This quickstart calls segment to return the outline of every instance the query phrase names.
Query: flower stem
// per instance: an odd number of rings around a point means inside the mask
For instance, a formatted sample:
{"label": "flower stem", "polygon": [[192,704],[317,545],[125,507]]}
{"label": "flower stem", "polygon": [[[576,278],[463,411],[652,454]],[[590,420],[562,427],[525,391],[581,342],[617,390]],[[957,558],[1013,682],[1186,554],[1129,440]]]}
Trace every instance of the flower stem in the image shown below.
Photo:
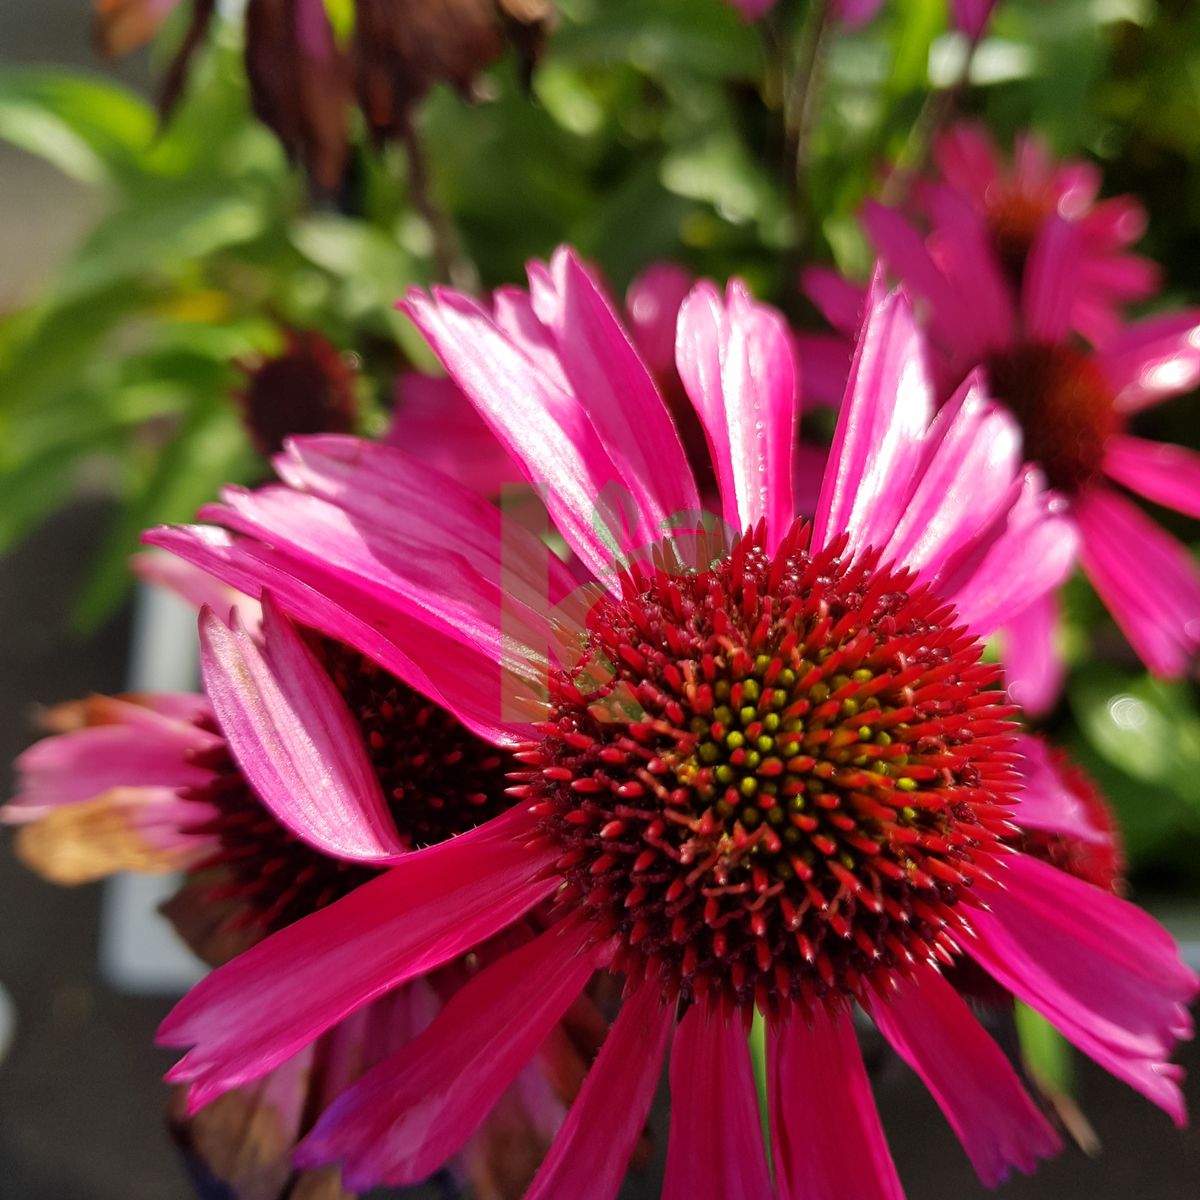
{"label": "flower stem", "polygon": [[435,198],[424,145],[411,117],[403,122],[401,140],[407,163],[409,193],[413,205],[429,227],[433,241],[433,257],[438,279],[460,287],[471,287],[474,273],[462,258],[457,236],[450,218]]}

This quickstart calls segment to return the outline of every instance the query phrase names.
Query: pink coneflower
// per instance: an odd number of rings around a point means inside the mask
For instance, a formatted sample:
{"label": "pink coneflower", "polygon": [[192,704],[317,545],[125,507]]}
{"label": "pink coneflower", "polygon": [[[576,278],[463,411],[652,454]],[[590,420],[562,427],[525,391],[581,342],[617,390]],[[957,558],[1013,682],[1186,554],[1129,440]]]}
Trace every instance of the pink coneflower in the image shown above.
{"label": "pink coneflower", "polygon": [[[727,532],[697,510],[696,486],[664,405],[601,291],[574,257],[561,251],[549,266],[532,264],[527,302],[500,315],[453,291],[410,295],[407,307],[447,368],[541,490],[558,533],[593,581],[572,595],[540,545],[480,514],[475,496],[387,449],[339,438],[298,439],[277,464],[288,486],[233,493],[209,515],[226,527],[165,530],[151,538],[243,588],[270,589],[284,608],[308,606],[307,623],[375,653],[417,655],[429,689],[473,727],[518,752],[517,807],[473,831],[406,857],[377,880],[263,943],[199,984],[162,1026],[164,1043],[192,1047],[171,1076],[191,1084],[194,1107],[268,1071],[367,1001],[426,973],[535,909],[549,914],[547,931],[481,971],[416,1042],[349,1089],[299,1150],[302,1164],[342,1160],[349,1185],[415,1182],[455,1151],[597,970],[623,976],[629,994],[528,1196],[613,1197],[648,1109],[668,1044],[674,1102],[664,1196],[765,1198],[772,1194],[744,1030],[755,1008],[767,1015],[770,1122],[777,1192],[783,1197],[900,1196],[853,1032],[850,1009],[857,1000],[927,1082],[986,1181],[1054,1152],[1059,1141],[940,969],[968,956],[1100,1062],[1182,1121],[1177,1069],[1166,1062],[1197,984],[1164,932],[1133,906],[1017,850],[1021,780],[997,669],[981,663],[981,635],[1060,579],[1073,557],[1072,533],[1020,463],[1016,427],[972,385],[936,416],[915,327],[903,296],[875,297],[859,346],[814,524],[795,521],[790,465],[797,407],[789,340],[780,320],[733,283],[726,296],[701,283],[683,306],[678,341],[680,373],[709,435]],[[556,602],[552,615],[532,604],[538,574]],[[243,724],[256,723],[258,685],[242,694]],[[355,780],[333,777],[331,795],[354,792]]]}
{"label": "pink coneflower", "polygon": [[[1091,351],[1069,331],[1084,289],[1087,235],[1079,223],[1052,216],[1040,226],[1023,268],[1018,295],[965,209],[961,224],[943,227],[938,243],[926,243],[896,212],[873,204],[864,218],[885,262],[928,306],[928,322],[936,348],[938,372],[949,387],[975,366],[984,366],[992,394],[1019,420],[1027,456],[1042,467],[1049,483],[1066,499],[1080,534],[1082,567],[1137,653],[1157,673],[1172,677],[1185,671],[1200,643],[1200,574],[1186,549],[1111,485],[1114,481],[1154,501],[1193,516],[1200,515],[1200,458],[1193,451],[1132,436],[1128,427],[1136,413],[1193,388],[1200,379],[1200,310],[1183,310],[1132,323]],[[1054,600],[1048,595],[1026,610],[1008,632],[1006,658],[1020,701],[1033,712],[1046,707],[1054,698],[1061,669],[1053,644]]]}
{"label": "pink coneflower", "polygon": [[[220,965],[271,934],[350,893],[408,850],[442,841],[506,810],[505,773],[515,765],[511,755],[470,733],[454,717],[365,657],[334,640],[298,633],[268,602],[260,641],[238,624],[231,630],[209,611],[202,619],[204,694],[156,694],[93,698],[49,711],[45,725],[56,734],[34,745],[17,760],[18,794],[3,810],[3,820],[20,825],[16,848],[27,863],[55,882],[75,884],[120,871],[185,871],[184,882],[164,909],[188,944],[210,965]],[[172,1127],[183,1148],[240,1197],[294,1195],[293,1147],[348,1084],[413,1039],[472,973],[466,963],[451,963],[411,988],[398,988],[332,1027],[252,1088],[236,1089],[187,1121],[182,1102]],[[475,1175],[513,1164],[523,1146],[528,1167],[522,1185],[487,1194],[518,1196],[561,1118],[561,1104],[542,1071],[529,1071],[505,1101],[506,1148],[502,1163],[488,1146],[489,1128],[467,1150],[461,1168]],[[264,692],[259,733],[278,739],[265,756],[238,725],[226,736],[230,679],[222,664],[235,644],[251,675],[272,671],[303,682],[302,710],[290,710],[277,693]],[[287,738],[302,728],[312,763],[326,761],[325,774],[294,775]],[[338,796],[323,822],[310,819],[323,810],[309,789],[328,790],[328,778],[356,779],[355,792]],[[574,1054],[562,1032],[546,1052],[559,1070]],[[262,1130],[251,1154],[243,1151],[247,1127]],[[507,950],[531,935],[517,928],[499,949]],[[353,815],[341,815],[335,804],[362,805]],[[498,951],[483,947],[481,962]]]}

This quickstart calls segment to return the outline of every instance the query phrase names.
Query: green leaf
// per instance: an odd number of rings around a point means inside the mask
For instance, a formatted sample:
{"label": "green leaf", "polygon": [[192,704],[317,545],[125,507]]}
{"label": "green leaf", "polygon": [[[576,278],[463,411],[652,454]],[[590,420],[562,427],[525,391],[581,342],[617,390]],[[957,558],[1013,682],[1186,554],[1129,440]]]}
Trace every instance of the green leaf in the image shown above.
{"label": "green leaf", "polygon": [[1071,1047],[1051,1023],[1033,1009],[1018,1001],[1014,1005],[1014,1018],[1023,1056],[1036,1081],[1044,1087],[1057,1093],[1072,1094],[1074,1078],[1074,1065]]}
{"label": "green leaf", "polygon": [[8,68],[0,70],[0,136],[57,166],[63,172],[86,183],[105,182],[136,169],[154,139],[156,118],[150,105],[127,88],[98,77],[38,68]]}

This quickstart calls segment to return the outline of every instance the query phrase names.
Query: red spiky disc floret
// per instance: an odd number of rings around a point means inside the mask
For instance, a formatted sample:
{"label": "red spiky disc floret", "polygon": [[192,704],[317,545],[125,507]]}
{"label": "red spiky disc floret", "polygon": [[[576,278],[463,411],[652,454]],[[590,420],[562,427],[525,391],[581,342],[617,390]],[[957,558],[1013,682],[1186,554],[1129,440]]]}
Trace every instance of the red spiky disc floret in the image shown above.
{"label": "red spiky disc floret", "polygon": [[1054,194],[1047,187],[1033,188],[997,183],[989,192],[985,201],[985,218],[996,253],[1010,281],[1018,288],[1021,284],[1029,253],[1038,234],[1057,210]]}
{"label": "red spiky disc floret", "polygon": [[[309,641],[362,728],[365,745],[404,845],[414,849],[446,840],[505,810],[512,802],[504,795],[512,756],[475,735],[450,714],[369,659],[339,642],[313,635]],[[216,773],[212,782],[187,794],[216,808],[216,815],[191,831],[216,838],[220,846],[196,871],[220,869],[225,881],[211,892],[211,898],[240,900],[245,908],[238,919],[262,926],[265,932],[277,930],[339,898],[376,875],[375,869],[324,855],[290,833],[258,799],[223,744],[197,760]]]}
{"label": "red spiky disc floret", "polygon": [[986,360],[992,393],[1009,407],[1022,427],[1026,456],[1042,466],[1051,486],[1072,493],[1080,491],[1100,473],[1108,439],[1121,430],[1122,420],[1115,407],[1115,396],[1097,364],[1082,351],[1066,343],[1021,343],[995,352]]}
{"label": "red spiky disc floret", "polygon": [[590,611],[582,661],[551,679],[552,712],[541,740],[518,755],[529,767],[515,793],[532,800],[548,835],[562,847],[563,902],[579,901],[597,921],[597,938],[612,939],[615,966],[635,980],[656,976],[667,993],[687,1001],[704,996],[743,1012],[860,994],[864,983],[923,959],[953,960],[960,906],[1003,848],[1014,787],[1011,728],[995,668],[980,661],[982,645],[955,620],[953,609],[873,552],[846,557],[843,541],[810,555],[807,526],[797,522],[773,557],[765,553],[761,531],[747,534],[721,563],[691,575],[637,567],[624,578],[622,599],[601,598]]}

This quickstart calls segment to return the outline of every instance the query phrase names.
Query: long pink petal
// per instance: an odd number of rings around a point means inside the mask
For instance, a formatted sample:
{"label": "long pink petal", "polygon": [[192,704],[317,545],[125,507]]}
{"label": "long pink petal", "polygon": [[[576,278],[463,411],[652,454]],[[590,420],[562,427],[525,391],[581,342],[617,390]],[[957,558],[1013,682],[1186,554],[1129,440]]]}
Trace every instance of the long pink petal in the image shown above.
{"label": "long pink petal", "polygon": [[966,195],[977,205],[982,206],[988,198],[989,190],[994,189],[1000,182],[1002,170],[1000,155],[990,134],[981,123],[962,120],[936,139],[933,152],[935,161],[942,176],[953,188]]}
{"label": "long pink petal", "polygon": [[933,396],[923,360],[923,347],[908,300],[895,291],[872,304],[859,339],[814,522],[813,545],[819,549],[843,533],[849,533],[851,550],[884,545],[892,534],[915,485],[915,472],[923,450],[923,442],[933,411]]}
{"label": "long pink petal", "polygon": [[1038,231],[1030,251],[1022,281],[1022,312],[1025,323],[1025,336],[1036,343],[1051,343],[1062,340],[1069,332],[1078,290],[1079,268],[1082,256],[1081,233],[1076,225],[1058,216],[1046,222]]}
{"label": "long pink petal", "polygon": [[800,281],[802,290],[836,331],[851,338],[857,333],[865,312],[866,291],[863,287],[848,280],[835,270],[822,267],[810,267],[802,271]]}
{"label": "long pink petal", "polygon": [[1044,491],[1038,469],[1029,467],[1022,478],[1020,492],[993,540],[980,541],[981,555],[973,562],[969,553],[958,565],[949,565],[941,585],[954,598],[962,620],[980,635],[989,634],[1061,583],[1069,573],[1078,553],[1079,539],[1074,521],[1060,497]]}
{"label": "long pink petal", "polygon": [[766,520],[769,546],[774,546],[790,526],[795,516],[792,488],[792,457],[798,414],[797,378],[788,331],[779,313],[754,301],[740,281],[731,281],[724,302],[709,283],[698,284],[680,311],[676,361],[683,384],[707,432],[721,489],[725,519],[739,532]]}
{"label": "long pink petal", "polygon": [[284,826],[304,841],[333,857],[383,865],[406,853],[389,813],[376,772],[369,761],[361,732],[334,683],[269,596],[264,599],[264,644],[261,650],[236,619],[232,630],[208,609],[200,615],[201,667],[205,688],[234,758],[254,793]]}
{"label": "long pink petal", "polygon": [[628,1162],[645,1122],[659,1077],[666,1044],[674,1019],[672,1007],[663,1004],[658,987],[649,981],[625,1001],[546,1158],[526,1194],[524,1200],[611,1200],[618,1192]]}
{"label": "long pink petal", "polygon": [[768,1200],[773,1191],[763,1143],[756,1092],[745,1030],[739,1017],[730,1017],[707,1004],[694,1004],[686,1011],[675,1033],[670,1057],[671,1119],[662,1200]]}
{"label": "long pink petal", "polygon": [[1082,536],[1081,565],[1137,653],[1152,670],[1167,677],[1183,674],[1200,645],[1200,572],[1186,548],[1128,500],[1111,489],[1094,486],[1076,501],[1075,514]]}
{"label": "long pink petal", "polygon": [[1016,853],[1006,859],[1000,887],[979,894],[988,907],[971,910],[969,918],[976,937],[963,939],[963,949],[1008,990],[1045,1016],[1082,1051],[1165,1110],[1180,1125],[1186,1117],[1178,1082],[1182,1070],[1166,1061],[1178,1039],[1191,1035],[1187,1004],[1196,996],[1198,979],[1179,959],[1174,942],[1156,921],[1129,903],[1029,856]]}
{"label": "long pink petal", "polygon": [[454,379],[533,482],[546,485],[546,505],[569,546],[599,579],[608,576],[614,557],[627,546],[613,543],[613,536],[598,508],[602,492],[625,483],[579,403],[550,373],[541,367],[478,304],[456,293],[438,289],[432,299],[414,290],[403,306]]}
{"label": "long pink petal", "polygon": [[1057,645],[1060,616],[1058,600],[1055,591],[1048,591],[1041,597],[1006,619],[1001,631],[1006,683],[1010,697],[1031,717],[1042,717],[1053,708],[1061,692],[1066,665]]}
{"label": "long pink petal", "polygon": [[1111,438],[1106,450],[1104,471],[1113,479],[1150,500],[1191,516],[1200,518],[1200,453],[1179,446],[1151,441],[1124,435]]}
{"label": "long pink petal", "polygon": [[996,0],[952,0],[952,12],[955,26],[969,38],[973,40],[980,38],[986,27]]}
{"label": "long pink petal", "polygon": [[192,1048],[170,1073],[171,1080],[192,1083],[190,1103],[193,1111],[233,1087],[265,1074],[349,1013],[400,984],[424,974],[501,930],[554,890],[557,881],[542,875],[557,853],[552,847],[530,847],[538,820],[519,807],[453,839],[404,856],[397,865],[335,903],[282,930],[203,979],[170,1013],[158,1031],[161,1044]]}
{"label": "long pink petal", "polygon": [[351,1190],[420,1182],[460,1151],[581,990],[594,969],[593,959],[584,953],[588,931],[585,925],[559,925],[479,971],[453,998],[425,1032],[372,1070],[324,1114],[297,1154],[299,1165],[311,1167],[342,1160],[344,1184]]}
{"label": "long pink petal", "polygon": [[667,529],[669,518],[680,513],[693,513],[700,507],[696,485],[678,433],[646,367],[599,286],[571,249],[559,248],[552,257],[550,269],[551,286],[530,288],[535,311],[544,326],[554,334],[560,361],[573,390],[652,530]]}
{"label": "long pink petal", "polygon": [[1116,395],[1118,407],[1127,412],[1136,412],[1193,389],[1200,380],[1200,309],[1189,310],[1152,317],[1130,325],[1103,347],[1098,357],[1100,365]]}
{"label": "long pink petal", "polygon": [[768,1088],[776,1183],[781,1200],[903,1200],[903,1191],[881,1126],[849,1012],[831,1016],[818,1003],[808,1025],[798,1013],[781,1022],[768,1036]]}
{"label": "long pink petal", "polygon": [[1027,1174],[1035,1168],[1038,1160],[1056,1154],[1062,1143],[1027,1094],[1005,1056],[978,1023],[965,1002],[935,968],[922,964],[885,997],[871,1000],[868,1011],[889,1043],[923,1080],[956,1133],[982,1182],[992,1188],[1004,1181],[1013,1165]]}
{"label": "long pink petal", "polygon": [[933,452],[918,476],[916,486],[883,553],[888,557],[934,579],[948,558],[974,538],[995,519],[1002,506],[1011,499],[1011,485],[1020,461],[1020,430],[1010,415],[985,397],[977,375],[972,375],[937,415],[927,437]]}

